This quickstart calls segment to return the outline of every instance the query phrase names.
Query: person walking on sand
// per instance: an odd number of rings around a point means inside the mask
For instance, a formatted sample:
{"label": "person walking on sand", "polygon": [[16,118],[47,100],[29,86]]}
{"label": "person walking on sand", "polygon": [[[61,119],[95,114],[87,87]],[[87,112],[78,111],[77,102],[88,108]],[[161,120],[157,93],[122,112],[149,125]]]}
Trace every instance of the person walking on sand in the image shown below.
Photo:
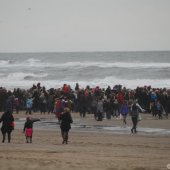
{"label": "person walking on sand", "polygon": [[61,133],[63,141],[62,143],[65,144],[63,143],[67,144],[68,142],[68,135],[69,131],[71,128],[71,123],[73,123],[73,121],[70,113],[70,109],[68,107],[64,108],[64,110],[63,115],[62,113],[60,120],[61,118],[61,125],[60,123]]}
{"label": "person walking on sand", "polygon": [[126,121],[129,110],[129,108],[127,102],[128,101],[124,101],[120,109],[120,114],[121,114],[123,119],[124,127],[126,127],[127,121]]}
{"label": "person walking on sand", "polygon": [[145,111],[145,110],[141,108],[141,107],[137,102],[136,100],[132,105],[131,110],[131,115],[133,126],[131,130],[131,133],[135,133],[138,131],[136,129],[138,121],[139,115],[139,110],[143,112]]}
{"label": "person walking on sand", "polygon": [[11,139],[11,133],[13,129],[14,131],[14,118],[11,112],[9,111],[7,111],[1,116],[0,120],[0,124],[2,121],[2,125],[1,130],[3,136],[2,143],[3,143],[5,142],[6,134],[8,134],[8,143],[10,143]]}
{"label": "person walking on sand", "polygon": [[24,125],[23,133],[25,133],[26,141],[26,143],[32,143],[33,128],[33,123],[37,121],[40,121],[40,119],[34,119],[30,117],[28,117],[27,116],[26,121]]}

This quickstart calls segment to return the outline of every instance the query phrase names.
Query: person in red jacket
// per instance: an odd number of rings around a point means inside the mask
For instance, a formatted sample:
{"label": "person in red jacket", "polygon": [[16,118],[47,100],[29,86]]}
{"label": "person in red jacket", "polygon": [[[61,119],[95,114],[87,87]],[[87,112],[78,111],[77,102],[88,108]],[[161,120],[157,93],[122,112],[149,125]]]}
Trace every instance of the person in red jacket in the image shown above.
{"label": "person in red jacket", "polygon": [[60,119],[62,110],[62,104],[60,99],[58,98],[57,97],[55,104],[56,117],[60,123]]}
{"label": "person in red jacket", "polygon": [[119,91],[117,95],[118,102],[121,104],[123,104],[125,100],[125,98],[123,92]]}
{"label": "person in red jacket", "polygon": [[118,103],[118,107],[119,111],[118,109],[120,115],[120,111],[121,107],[125,100],[125,97],[122,91],[119,91],[116,97],[117,97]]}
{"label": "person in red jacket", "polygon": [[63,87],[63,92],[66,97],[69,91],[69,86],[66,84],[64,84]]}

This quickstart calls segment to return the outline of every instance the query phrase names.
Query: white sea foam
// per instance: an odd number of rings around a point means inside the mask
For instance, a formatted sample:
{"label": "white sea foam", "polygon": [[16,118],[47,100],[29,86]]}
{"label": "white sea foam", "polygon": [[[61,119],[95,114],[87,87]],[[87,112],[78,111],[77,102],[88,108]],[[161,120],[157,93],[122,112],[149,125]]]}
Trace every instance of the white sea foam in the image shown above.
{"label": "white sea foam", "polygon": [[113,63],[101,62],[86,61],[84,62],[69,62],[57,64],[53,63],[34,63],[36,64],[31,66],[40,67],[52,67],[69,68],[73,68],[77,69],[80,68],[93,67],[110,68],[118,67],[123,68],[170,68],[170,63],[139,63],[133,62],[129,63],[125,62],[111,62]]}
{"label": "white sea foam", "polygon": [[155,87],[170,87],[170,79],[162,79],[164,80],[156,79],[130,79],[132,80],[128,79],[122,79],[111,76],[109,76],[102,79],[96,79],[92,82],[94,82],[94,84],[98,84],[102,86],[103,87],[107,87],[109,85],[113,86],[117,84],[119,84],[128,88],[137,88],[135,87],[140,86],[151,85]]}
{"label": "white sea foam", "polygon": [[38,67],[42,65],[40,64],[44,64],[42,63],[41,62],[41,61],[37,59],[31,58],[27,60],[23,63],[22,64],[29,66],[33,66],[33,67],[37,65]]}
{"label": "white sea foam", "polygon": [[26,67],[24,68],[33,67],[38,68],[50,67],[67,68],[72,68],[76,69],[90,67],[111,68],[136,68],[140,69],[147,68],[170,68],[170,63],[158,63],[154,62],[150,63],[140,62],[105,62],[99,61],[101,62],[90,61],[78,62],[80,61],[61,63],[50,63],[42,62],[39,60],[32,58],[31,58],[27,60],[22,62],[12,63],[11,64],[9,60],[5,61],[6,60],[0,60],[0,66],[3,67]]}
{"label": "white sea foam", "polygon": [[30,58],[25,61],[27,62],[33,63],[40,62],[40,60],[34,58]]}
{"label": "white sea foam", "polygon": [[[151,85],[153,87],[158,88],[162,88],[167,87],[165,88],[170,88],[170,79],[159,80],[153,79],[141,79],[131,80],[119,79],[115,77],[107,77],[104,79],[94,79],[93,81],[89,81],[69,80],[44,80],[43,77],[47,76],[44,74],[38,76],[42,76],[42,79],[36,80],[24,80],[25,75],[26,76],[28,76],[31,74],[23,74],[23,75],[19,73],[17,76],[13,75],[8,76],[7,79],[3,80],[0,80],[0,86],[3,86],[7,88],[11,88],[11,89],[15,87],[15,88],[19,87],[20,88],[30,88],[33,84],[37,84],[39,82],[48,89],[51,88],[58,88],[62,87],[63,84],[68,84],[74,89],[76,83],[78,82],[81,88],[85,88],[88,84],[91,88],[92,87],[100,86],[101,88],[105,88],[109,85],[112,87],[119,84],[125,87],[132,89],[136,88],[137,86],[141,87],[146,85],[147,86]],[[39,75],[34,75],[35,77]]]}
{"label": "white sea foam", "polygon": [[109,63],[105,62],[92,62],[89,61],[85,62],[66,62],[68,63],[58,65],[58,66],[67,67],[89,67],[93,66],[93,67],[110,68],[114,67],[129,68],[165,68],[169,67],[170,69],[170,63],[145,63],[129,62],[113,62]]}
{"label": "white sea foam", "polygon": [[40,77],[43,78],[47,76],[48,74],[47,73],[43,74],[38,74],[30,73],[17,72],[13,73],[10,73],[8,76],[4,77],[5,76],[1,77],[1,80],[5,81],[3,82],[8,81],[19,81],[23,80],[27,77],[40,78]]}
{"label": "white sea foam", "polygon": [[9,60],[0,60],[0,66],[2,66],[10,64],[12,62]]}

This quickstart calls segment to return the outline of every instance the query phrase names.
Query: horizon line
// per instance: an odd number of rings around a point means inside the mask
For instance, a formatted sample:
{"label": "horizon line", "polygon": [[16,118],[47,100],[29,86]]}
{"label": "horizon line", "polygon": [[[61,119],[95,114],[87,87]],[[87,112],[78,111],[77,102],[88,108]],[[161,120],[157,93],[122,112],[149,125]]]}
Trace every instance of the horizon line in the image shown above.
{"label": "horizon line", "polygon": [[104,50],[100,51],[96,50],[97,51],[34,51],[36,52],[32,51],[27,51],[23,52],[19,51],[11,52],[13,51],[5,52],[0,52],[0,54],[4,54],[7,53],[5,54],[14,53],[96,53],[109,52],[107,53],[112,52],[116,52],[114,53],[119,52],[170,52],[170,50],[121,50],[123,51],[119,50],[114,50],[116,51],[108,50]]}

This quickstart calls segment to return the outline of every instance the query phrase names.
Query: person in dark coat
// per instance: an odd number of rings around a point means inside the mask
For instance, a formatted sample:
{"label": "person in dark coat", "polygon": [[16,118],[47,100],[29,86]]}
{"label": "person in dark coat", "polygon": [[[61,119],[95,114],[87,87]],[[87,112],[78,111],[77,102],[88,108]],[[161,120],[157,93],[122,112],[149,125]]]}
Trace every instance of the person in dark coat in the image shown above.
{"label": "person in dark coat", "polygon": [[141,111],[142,112],[146,111],[145,110],[141,108],[141,107],[137,102],[136,100],[132,105],[131,110],[131,115],[133,126],[131,130],[131,133],[135,133],[138,131],[136,129],[139,117],[139,112]]}
{"label": "person in dark coat", "polygon": [[25,133],[26,141],[28,144],[29,142],[32,143],[32,139],[33,129],[33,123],[37,121],[40,121],[40,119],[34,119],[30,117],[28,117],[27,116],[26,121],[24,125],[23,133]]}
{"label": "person in dark coat", "polygon": [[65,144],[63,143],[67,144],[68,142],[68,135],[69,131],[71,128],[71,124],[73,121],[70,113],[70,109],[66,107],[64,110],[63,114],[61,116],[61,124],[60,124],[62,139],[63,137],[63,142],[61,143]]}
{"label": "person in dark coat", "polygon": [[1,117],[0,119],[0,123],[2,122],[1,132],[2,132],[3,137],[2,141],[3,143],[5,142],[6,134],[7,132],[8,136],[8,143],[10,143],[11,139],[11,133],[14,128],[14,118],[11,112],[10,111],[6,111]]}

